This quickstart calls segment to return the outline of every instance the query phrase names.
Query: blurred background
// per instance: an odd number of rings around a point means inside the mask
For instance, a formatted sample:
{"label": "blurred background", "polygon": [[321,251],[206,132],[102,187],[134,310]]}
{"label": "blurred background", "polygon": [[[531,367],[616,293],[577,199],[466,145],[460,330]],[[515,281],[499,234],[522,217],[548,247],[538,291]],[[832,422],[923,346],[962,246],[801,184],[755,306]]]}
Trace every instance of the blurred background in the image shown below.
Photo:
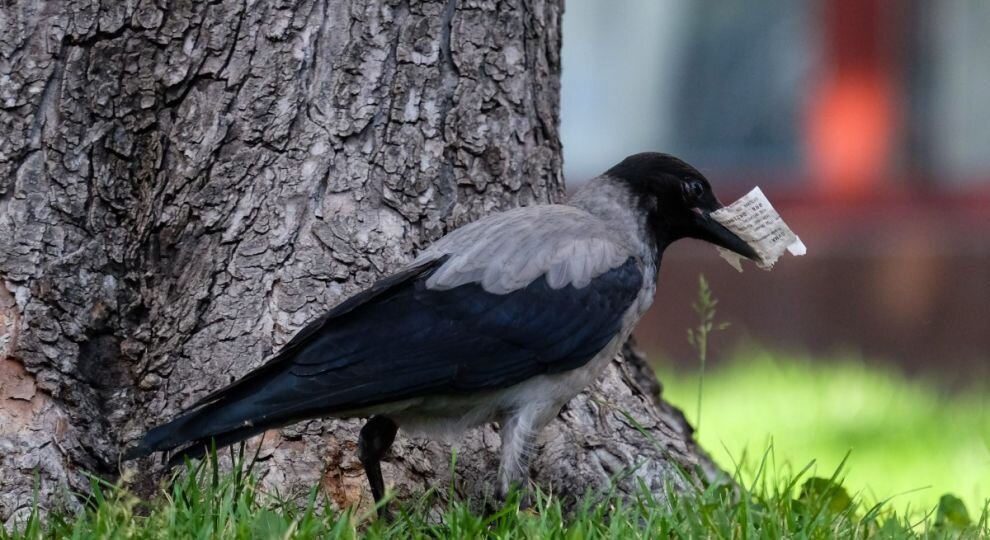
{"label": "blurred background", "polygon": [[[758,184],[808,247],[807,257],[782,259],[771,274],[749,266],[739,275],[704,244],[682,241],[666,251],[656,304],[637,331],[640,344],[656,360],[668,393],[701,428],[701,439],[725,467],[745,449],[760,456],[772,439],[778,461],[788,461],[798,469],[814,458],[825,476],[850,449],[849,483],[881,498],[928,486],[894,499],[920,508],[949,491],[980,507],[990,494],[990,223],[990,2],[983,0],[765,0],[731,3],[715,0],[568,0],[564,17],[562,120],[566,177],[571,190],[635,151],[659,150],[675,154],[705,172],[726,204]],[[686,339],[686,330],[698,322],[692,308],[699,274],[705,274],[718,301],[718,318],[731,326],[713,336],[699,419],[697,407],[699,360]]]}

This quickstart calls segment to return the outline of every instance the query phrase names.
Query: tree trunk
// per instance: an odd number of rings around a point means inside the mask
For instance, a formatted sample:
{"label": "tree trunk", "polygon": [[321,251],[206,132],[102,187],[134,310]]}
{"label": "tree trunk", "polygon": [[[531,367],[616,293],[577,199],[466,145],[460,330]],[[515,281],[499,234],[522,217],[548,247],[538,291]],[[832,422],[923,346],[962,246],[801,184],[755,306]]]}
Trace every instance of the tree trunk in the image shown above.
{"label": "tree trunk", "polygon": [[[7,522],[29,507],[36,481],[43,506],[52,505],[70,490],[87,490],[82,472],[116,476],[118,450],[150,425],[169,419],[200,396],[258,365],[310,319],[403,263],[441,234],[491,211],[561,199],[563,191],[558,123],[561,0],[389,1],[358,0],[72,1],[6,0],[0,4],[0,519]],[[616,361],[596,388],[573,401],[552,425],[533,470],[533,480],[556,493],[575,494],[600,486],[629,464],[653,490],[677,477],[674,466],[709,466],[680,414],[660,402],[651,374],[639,356]],[[266,434],[258,464],[264,483],[288,492],[320,484],[339,506],[371,500],[355,452],[357,422],[313,421]],[[450,482],[450,446],[400,436],[384,475],[404,498]],[[477,429],[459,442],[456,477],[461,494],[478,494],[494,475],[498,443],[496,428]],[[620,490],[631,490],[636,482],[621,480]]]}

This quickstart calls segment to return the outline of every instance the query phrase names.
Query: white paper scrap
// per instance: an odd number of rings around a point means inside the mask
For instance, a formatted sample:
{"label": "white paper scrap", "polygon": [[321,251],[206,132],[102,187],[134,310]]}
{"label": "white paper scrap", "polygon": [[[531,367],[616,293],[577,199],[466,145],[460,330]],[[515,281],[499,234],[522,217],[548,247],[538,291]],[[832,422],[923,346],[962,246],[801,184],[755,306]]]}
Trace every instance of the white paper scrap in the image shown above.
{"label": "white paper scrap", "polygon": [[[797,256],[806,255],[806,247],[781,218],[758,186],[744,196],[731,204],[711,213],[711,217],[749,244],[759,256],[761,260],[756,266],[769,271],[785,251]],[[719,254],[738,271],[743,271],[740,261],[744,258],[729,250],[718,247]]]}

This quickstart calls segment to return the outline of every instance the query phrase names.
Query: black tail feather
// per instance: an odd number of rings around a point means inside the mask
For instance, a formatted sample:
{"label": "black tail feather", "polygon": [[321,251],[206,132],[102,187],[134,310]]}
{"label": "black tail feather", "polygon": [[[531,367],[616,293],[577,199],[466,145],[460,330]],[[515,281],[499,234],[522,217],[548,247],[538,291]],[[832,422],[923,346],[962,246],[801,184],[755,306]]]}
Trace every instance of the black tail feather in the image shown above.
{"label": "black tail feather", "polygon": [[187,456],[191,458],[201,457],[208,448],[211,441],[215,441],[217,448],[238,442],[271,428],[283,426],[286,422],[257,413],[253,405],[236,399],[224,399],[186,413],[173,420],[148,431],[137,444],[127,449],[121,458],[126,461],[146,456],[155,452],[168,451],[184,445],[189,445],[173,455],[168,466],[174,465],[173,460],[181,460]]}
{"label": "black tail feather", "polygon": [[194,441],[193,443],[173,453],[169,458],[166,467],[171,468],[181,464],[187,459],[198,459],[210,452],[212,448],[219,449],[232,444],[239,442],[266,431],[270,427],[262,426],[246,426],[239,429]]}
{"label": "black tail feather", "polygon": [[172,421],[154,428],[145,433],[138,443],[125,450],[122,459],[126,461],[147,456],[155,452],[168,450],[182,444],[182,440],[177,440],[177,434],[197,416],[199,411],[184,415]]}

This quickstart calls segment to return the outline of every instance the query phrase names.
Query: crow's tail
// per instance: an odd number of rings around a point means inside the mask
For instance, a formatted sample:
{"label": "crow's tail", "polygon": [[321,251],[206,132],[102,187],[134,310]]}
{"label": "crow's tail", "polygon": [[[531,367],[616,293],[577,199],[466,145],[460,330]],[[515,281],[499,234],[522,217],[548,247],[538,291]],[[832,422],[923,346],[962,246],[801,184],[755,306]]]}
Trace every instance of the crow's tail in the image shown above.
{"label": "crow's tail", "polygon": [[137,443],[126,450],[122,455],[123,461],[146,456],[158,451],[168,451],[183,447],[170,458],[170,464],[180,462],[186,457],[200,457],[213,443],[218,448],[241,441],[270,429],[281,427],[303,418],[316,416],[310,411],[302,411],[298,409],[271,407],[264,399],[272,392],[284,392],[287,376],[276,376],[266,381],[261,378],[253,378],[228,387],[209,396],[207,401],[186,412],[174,420],[149,430]]}
{"label": "crow's tail", "polygon": [[145,434],[137,443],[126,450],[121,458],[126,461],[146,456],[159,451],[168,451],[184,445],[181,450],[172,454],[169,460],[169,467],[182,462],[186,458],[198,458],[205,454],[212,444],[219,448],[244,440],[272,428],[279,427],[285,424],[276,420],[257,422],[245,421],[238,427],[225,430],[213,430],[208,427],[216,423],[214,419],[218,416],[226,416],[225,411],[217,411],[218,407],[208,407],[190,412],[172,421],[152,429]]}

